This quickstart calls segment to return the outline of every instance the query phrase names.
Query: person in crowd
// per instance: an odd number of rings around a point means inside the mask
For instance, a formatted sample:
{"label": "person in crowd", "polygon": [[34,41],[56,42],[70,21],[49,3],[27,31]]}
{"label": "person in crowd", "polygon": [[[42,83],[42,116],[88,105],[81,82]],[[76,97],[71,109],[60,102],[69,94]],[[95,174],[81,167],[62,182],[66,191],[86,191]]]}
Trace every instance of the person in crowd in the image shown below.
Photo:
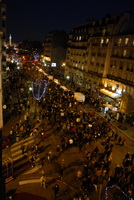
{"label": "person in crowd", "polygon": [[41,185],[45,190],[46,188],[46,176],[44,175],[42,175],[40,179]]}
{"label": "person in crowd", "polygon": [[22,154],[26,153],[25,152],[25,145],[21,145]]}
{"label": "person in crowd", "polygon": [[52,188],[54,192],[55,198],[55,200],[57,199],[57,195],[60,189],[59,185],[56,183],[54,187]]}

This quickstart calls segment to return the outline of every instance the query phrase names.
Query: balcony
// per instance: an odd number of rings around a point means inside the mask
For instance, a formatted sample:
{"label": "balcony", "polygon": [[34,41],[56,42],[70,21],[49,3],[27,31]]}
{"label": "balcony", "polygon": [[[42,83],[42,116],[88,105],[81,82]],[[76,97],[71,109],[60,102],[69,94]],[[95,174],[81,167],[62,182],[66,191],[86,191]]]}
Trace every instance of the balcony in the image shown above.
{"label": "balcony", "polygon": [[72,45],[68,46],[69,48],[74,49],[87,49],[87,46],[70,46]]}
{"label": "balcony", "polygon": [[120,77],[112,76],[114,75],[107,74],[107,78],[109,78],[109,79],[117,81],[127,85],[134,86],[134,82],[124,79]]}
{"label": "balcony", "polygon": [[90,70],[89,69],[87,73],[91,74],[95,76],[100,77],[102,78],[103,74],[101,73],[95,72]]}
{"label": "balcony", "polygon": [[99,46],[99,44],[97,43],[92,43],[92,46]]}
{"label": "balcony", "polygon": [[129,60],[133,60],[134,58],[134,57],[130,56],[122,56],[124,55],[120,56],[119,55],[115,54],[117,55],[112,54],[111,57],[118,59],[121,59],[126,60],[124,59]]}

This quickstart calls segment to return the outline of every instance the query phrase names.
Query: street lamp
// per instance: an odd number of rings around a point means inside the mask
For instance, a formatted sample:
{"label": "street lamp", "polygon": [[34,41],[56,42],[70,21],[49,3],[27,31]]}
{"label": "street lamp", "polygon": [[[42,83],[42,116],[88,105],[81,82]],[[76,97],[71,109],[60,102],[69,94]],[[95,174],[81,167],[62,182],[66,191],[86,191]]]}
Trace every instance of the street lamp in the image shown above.
{"label": "street lamp", "polygon": [[62,63],[62,67],[63,67],[67,64],[64,63]]}
{"label": "street lamp", "polygon": [[69,74],[68,76],[67,74],[66,79],[69,80],[70,78]]}
{"label": "street lamp", "polygon": [[29,91],[32,91],[34,89],[31,87],[29,87]]}

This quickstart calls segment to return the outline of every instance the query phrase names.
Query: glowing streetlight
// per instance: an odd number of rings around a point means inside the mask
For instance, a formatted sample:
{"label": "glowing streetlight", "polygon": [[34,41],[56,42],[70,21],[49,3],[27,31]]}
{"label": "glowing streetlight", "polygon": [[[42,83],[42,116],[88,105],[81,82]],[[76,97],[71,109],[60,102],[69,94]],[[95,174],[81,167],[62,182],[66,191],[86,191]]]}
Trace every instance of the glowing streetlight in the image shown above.
{"label": "glowing streetlight", "polygon": [[32,91],[34,89],[31,87],[29,87],[29,91]]}
{"label": "glowing streetlight", "polygon": [[62,63],[63,68],[66,64],[64,63]]}
{"label": "glowing streetlight", "polygon": [[70,77],[69,75],[65,77],[67,78],[65,79],[68,79],[69,81]]}

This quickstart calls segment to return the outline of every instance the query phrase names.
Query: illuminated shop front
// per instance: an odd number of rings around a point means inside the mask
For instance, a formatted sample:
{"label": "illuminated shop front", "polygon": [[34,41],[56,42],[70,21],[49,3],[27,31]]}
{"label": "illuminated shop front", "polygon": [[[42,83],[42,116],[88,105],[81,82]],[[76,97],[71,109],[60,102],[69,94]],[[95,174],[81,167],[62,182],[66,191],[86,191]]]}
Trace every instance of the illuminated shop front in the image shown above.
{"label": "illuminated shop front", "polygon": [[102,98],[107,102],[102,106],[106,107],[104,109],[104,113],[106,113],[106,111],[110,109],[110,110],[114,111],[118,111],[120,108],[121,95],[115,92],[110,91],[106,89],[100,89],[100,93],[101,93],[106,97]]}

